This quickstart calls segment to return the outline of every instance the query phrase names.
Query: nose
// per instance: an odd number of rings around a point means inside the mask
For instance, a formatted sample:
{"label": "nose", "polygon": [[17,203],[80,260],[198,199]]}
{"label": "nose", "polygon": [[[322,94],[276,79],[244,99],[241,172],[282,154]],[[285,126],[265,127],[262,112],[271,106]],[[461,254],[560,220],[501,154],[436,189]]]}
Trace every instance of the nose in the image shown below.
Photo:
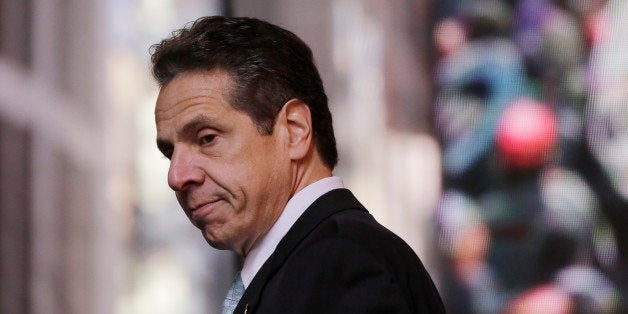
{"label": "nose", "polygon": [[168,173],[168,183],[171,188],[176,191],[183,191],[194,185],[199,185],[203,183],[204,177],[202,169],[199,167],[198,160],[193,151],[183,146],[177,146],[174,150],[170,161],[170,165]]}

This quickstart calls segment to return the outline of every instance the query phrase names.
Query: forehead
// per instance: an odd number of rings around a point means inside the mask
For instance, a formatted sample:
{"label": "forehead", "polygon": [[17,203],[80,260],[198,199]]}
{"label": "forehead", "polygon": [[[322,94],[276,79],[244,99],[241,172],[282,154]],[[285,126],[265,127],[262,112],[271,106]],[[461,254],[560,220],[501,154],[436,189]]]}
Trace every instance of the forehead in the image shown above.
{"label": "forehead", "polygon": [[231,78],[229,74],[223,71],[212,71],[208,72],[196,72],[184,73],[176,77],[160,90],[155,109],[155,117],[156,123],[171,120],[191,109],[198,109],[205,104],[211,103],[225,109],[232,108],[228,100],[232,84]]}

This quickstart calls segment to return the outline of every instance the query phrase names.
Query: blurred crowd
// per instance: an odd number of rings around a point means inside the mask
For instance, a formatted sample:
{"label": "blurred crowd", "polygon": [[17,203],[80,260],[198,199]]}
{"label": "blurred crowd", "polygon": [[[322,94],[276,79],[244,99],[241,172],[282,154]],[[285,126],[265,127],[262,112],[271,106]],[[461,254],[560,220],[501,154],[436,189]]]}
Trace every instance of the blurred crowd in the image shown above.
{"label": "blurred crowd", "polygon": [[628,79],[628,53],[612,48],[627,46],[628,1],[598,0],[434,0],[436,12],[433,28],[436,93],[433,110],[434,128],[442,146],[444,190],[436,215],[439,253],[442,260],[440,289],[450,313],[622,313],[628,310]]}

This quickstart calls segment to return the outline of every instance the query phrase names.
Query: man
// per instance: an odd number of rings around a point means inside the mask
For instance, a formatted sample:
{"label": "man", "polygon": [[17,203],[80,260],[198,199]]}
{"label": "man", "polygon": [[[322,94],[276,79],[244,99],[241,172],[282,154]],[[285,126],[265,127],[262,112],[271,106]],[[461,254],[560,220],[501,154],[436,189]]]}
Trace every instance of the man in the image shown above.
{"label": "man", "polygon": [[246,18],[207,17],[198,20],[152,47],[153,73],[161,88],[155,110],[158,149],[170,160],[168,180],[187,216],[214,248],[232,250],[244,258],[244,266],[228,295],[223,313],[245,313],[444,313],[442,303],[431,279],[416,255],[400,238],[378,224],[332,172],[337,162],[336,145],[326,96],[309,47],[291,32],[259,20]]}

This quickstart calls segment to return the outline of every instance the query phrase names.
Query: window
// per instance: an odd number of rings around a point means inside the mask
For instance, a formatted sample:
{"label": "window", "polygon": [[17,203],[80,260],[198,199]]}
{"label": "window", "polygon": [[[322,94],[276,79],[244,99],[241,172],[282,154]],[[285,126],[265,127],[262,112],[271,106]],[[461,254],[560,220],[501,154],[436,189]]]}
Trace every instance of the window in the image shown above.
{"label": "window", "polygon": [[31,207],[30,198],[30,177],[31,173],[30,160],[31,137],[28,131],[15,126],[0,119],[0,273],[0,313],[29,313],[29,302],[30,262],[31,243],[30,222]]}
{"label": "window", "polygon": [[31,37],[32,31],[31,27],[32,13],[32,0],[0,0],[0,55],[5,56],[16,61],[25,66],[30,66],[31,60]]}

